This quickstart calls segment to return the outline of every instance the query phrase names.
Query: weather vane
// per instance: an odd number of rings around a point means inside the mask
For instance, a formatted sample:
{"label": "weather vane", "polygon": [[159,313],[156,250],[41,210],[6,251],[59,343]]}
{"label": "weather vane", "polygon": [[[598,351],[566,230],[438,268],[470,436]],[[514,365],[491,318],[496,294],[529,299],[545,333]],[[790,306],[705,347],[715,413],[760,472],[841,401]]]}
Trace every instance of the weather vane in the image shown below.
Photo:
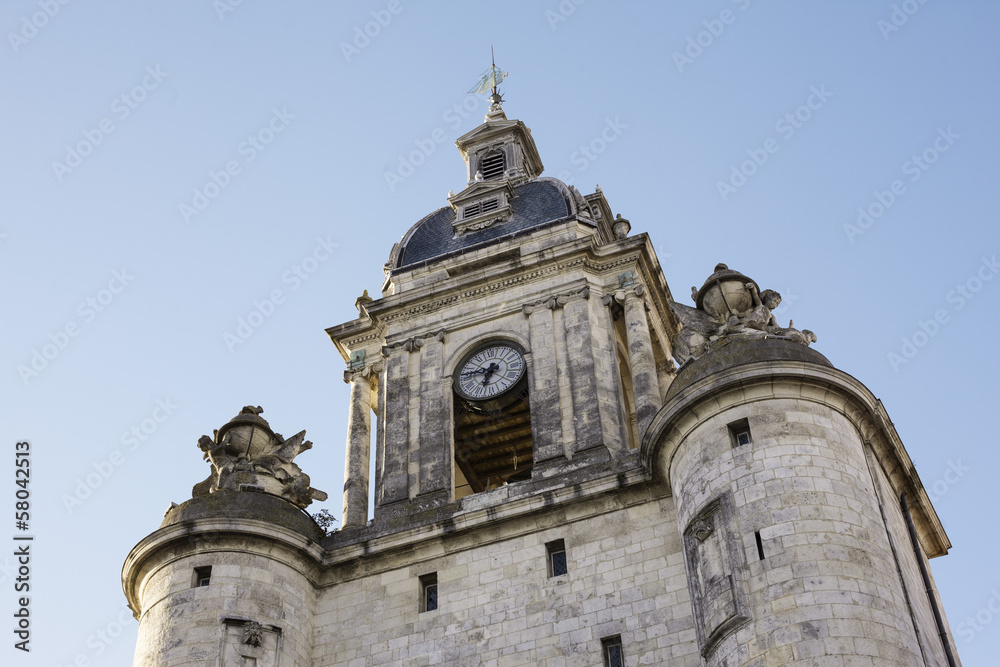
{"label": "weather vane", "polygon": [[484,93],[492,89],[492,93],[489,98],[491,103],[491,111],[498,111],[503,101],[503,97],[499,94],[497,86],[508,76],[508,72],[502,72],[495,64],[495,59],[493,55],[493,48],[491,44],[491,61],[492,65],[490,69],[484,72],[476,86],[468,92],[473,94]]}

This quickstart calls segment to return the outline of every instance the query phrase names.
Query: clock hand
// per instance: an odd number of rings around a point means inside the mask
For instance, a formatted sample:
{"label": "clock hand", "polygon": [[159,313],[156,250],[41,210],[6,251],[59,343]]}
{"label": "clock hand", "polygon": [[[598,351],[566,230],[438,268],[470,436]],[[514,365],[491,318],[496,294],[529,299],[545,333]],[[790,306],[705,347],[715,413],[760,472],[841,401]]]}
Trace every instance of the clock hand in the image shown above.
{"label": "clock hand", "polygon": [[491,362],[490,366],[484,370],[486,371],[482,384],[485,386],[487,385],[492,374],[497,370],[499,370],[499,366],[495,362]]}

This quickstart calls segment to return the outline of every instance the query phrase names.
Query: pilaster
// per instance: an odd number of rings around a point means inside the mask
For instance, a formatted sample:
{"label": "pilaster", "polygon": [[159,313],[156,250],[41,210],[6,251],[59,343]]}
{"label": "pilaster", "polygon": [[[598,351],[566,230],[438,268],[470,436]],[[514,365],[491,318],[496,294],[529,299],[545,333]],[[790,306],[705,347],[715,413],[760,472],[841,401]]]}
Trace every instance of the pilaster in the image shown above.
{"label": "pilaster", "polygon": [[452,485],[451,462],[451,421],[449,417],[449,394],[452,386],[443,373],[443,343],[446,331],[442,330],[420,341],[420,367],[419,466],[419,495],[440,492],[448,493]]}
{"label": "pilaster", "polygon": [[384,505],[408,499],[407,469],[409,454],[409,391],[410,353],[413,348],[412,340],[404,343],[383,348],[383,354],[386,358],[385,366],[384,419],[382,457],[378,463],[380,471],[379,484],[382,494],[378,505]]}
{"label": "pilaster", "polygon": [[558,297],[553,297],[544,301],[523,305],[523,311],[529,322],[529,333],[532,352],[531,357],[532,387],[529,395],[532,426],[533,457],[536,464],[566,456],[563,445],[562,420],[560,405],[560,387],[557,373],[558,363],[556,352],[553,311],[558,307]]}
{"label": "pilaster", "polygon": [[344,380],[351,385],[345,463],[345,478],[343,502],[343,528],[363,526],[367,523],[371,437],[371,376],[381,370],[381,363],[366,366],[359,370],[344,372]]}

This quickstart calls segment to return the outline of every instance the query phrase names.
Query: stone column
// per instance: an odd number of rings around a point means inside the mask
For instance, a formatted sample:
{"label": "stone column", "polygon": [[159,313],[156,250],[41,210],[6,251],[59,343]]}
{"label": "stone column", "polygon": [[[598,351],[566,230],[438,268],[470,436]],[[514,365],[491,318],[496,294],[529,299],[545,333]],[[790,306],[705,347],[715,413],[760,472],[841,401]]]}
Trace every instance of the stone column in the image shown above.
{"label": "stone column", "polygon": [[412,339],[396,346],[383,348],[383,356],[387,357],[385,364],[385,404],[384,427],[380,429],[383,433],[382,458],[378,466],[382,494],[378,504],[384,505],[408,499],[408,481],[407,474],[409,454],[409,396],[410,352],[413,348]]}
{"label": "stone column", "polygon": [[571,392],[574,409],[574,424],[577,452],[601,446],[604,442],[599,404],[589,307],[589,288],[585,288],[581,292],[566,299],[563,309],[567,352],[570,370]]}
{"label": "stone column", "polygon": [[572,394],[572,386],[570,376],[570,370],[566,339],[566,331],[562,306],[564,304],[561,300],[557,309],[552,311],[553,318],[554,340],[556,352],[557,375],[560,398],[560,411],[563,451],[565,457],[570,458],[575,446],[574,410]]}
{"label": "stone column", "polygon": [[534,464],[566,456],[562,440],[562,417],[560,409],[560,396],[553,322],[553,311],[558,305],[558,299],[554,297],[546,301],[523,306],[523,311],[529,322],[529,333],[531,348],[531,374],[532,386],[529,396],[531,415]]}
{"label": "stone column", "polygon": [[645,301],[643,297],[643,287],[640,285],[624,291],[624,312],[629,360],[637,418],[640,439],[653,417],[662,405],[656,366],[647,318]]}
{"label": "stone column", "polygon": [[452,430],[446,402],[446,392],[451,390],[450,378],[445,378],[443,372],[443,341],[446,333],[442,331],[422,340],[420,356],[419,478],[419,495],[437,492],[448,493],[453,483],[450,463]]}
{"label": "stone column", "polygon": [[369,377],[373,370],[373,366],[368,366],[363,369],[354,371],[345,371],[344,380],[351,385],[345,464],[345,478],[343,502],[343,527],[361,527],[367,524],[371,433],[371,384]]}

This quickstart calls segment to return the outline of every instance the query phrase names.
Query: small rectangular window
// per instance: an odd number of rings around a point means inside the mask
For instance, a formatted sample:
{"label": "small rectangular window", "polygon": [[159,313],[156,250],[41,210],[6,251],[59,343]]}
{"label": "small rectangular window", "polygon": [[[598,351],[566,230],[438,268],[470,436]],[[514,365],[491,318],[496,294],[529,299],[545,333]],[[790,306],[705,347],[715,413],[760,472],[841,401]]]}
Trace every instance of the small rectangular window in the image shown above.
{"label": "small rectangular window", "polygon": [[621,640],[620,636],[615,636],[602,639],[602,650],[604,657],[604,663],[605,667],[623,667],[624,663],[624,657]]}
{"label": "small rectangular window", "polygon": [[435,611],[438,607],[438,588],[436,572],[420,576],[421,592],[421,601],[420,612]]}
{"label": "small rectangular window", "polygon": [[194,576],[193,587],[201,587],[210,585],[212,566],[205,566],[203,567],[196,567],[194,570]]}
{"label": "small rectangular window", "polygon": [[752,443],[752,439],[749,424],[747,419],[742,419],[728,425],[729,432],[731,437],[733,447],[738,447],[748,445]]}
{"label": "small rectangular window", "polygon": [[755,536],[759,559],[761,561],[765,559],[765,555],[761,536],[759,531],[755,531]]}
{"label": "small rectangular window", "polygon": [[464,218],[469,218],[479,214],[481,211],[482,207],[481,203],[476,203],[465,207],[463,215]]}
{"label": "small rectangular window", "polygon": [[564,575],[568,573],[567,555],[564,540],[560,539],[546,544],[547,555],[548,559],[548,571],[549,577],[554,577]]}

